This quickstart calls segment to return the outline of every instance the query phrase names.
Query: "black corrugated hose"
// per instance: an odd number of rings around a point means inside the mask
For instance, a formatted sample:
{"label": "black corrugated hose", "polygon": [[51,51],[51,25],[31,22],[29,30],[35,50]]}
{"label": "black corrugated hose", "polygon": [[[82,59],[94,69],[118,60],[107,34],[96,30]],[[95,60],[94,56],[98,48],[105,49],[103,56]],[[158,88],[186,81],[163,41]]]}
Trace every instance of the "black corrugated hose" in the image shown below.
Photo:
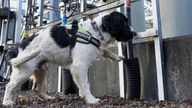
{"label": "black corrugated hose", "polygon": [[78,93],[78,89],[73,80],[72,77],[70,70],[64,69],[63,75],[62,78],[63,78],[62,81],[63,79],[62,84],[63,82],[62,86],[62,90],[64,93],[65,94],[77,94]]}

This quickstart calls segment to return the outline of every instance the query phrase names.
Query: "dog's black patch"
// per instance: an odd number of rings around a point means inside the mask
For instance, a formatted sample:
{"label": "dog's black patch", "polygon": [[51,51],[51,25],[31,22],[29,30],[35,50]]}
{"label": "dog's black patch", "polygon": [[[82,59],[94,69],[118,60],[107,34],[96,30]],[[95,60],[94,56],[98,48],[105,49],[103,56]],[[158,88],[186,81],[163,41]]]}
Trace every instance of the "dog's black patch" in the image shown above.
{"label": "dog's black patch", "polygon": [[56,25],[52,27],[51,32],[51,36],[57,44],[59,47],[63,48],[68,46],[72,43],[70,37],[69,37],[65,27]]}
{"label": "dog's black patch", "polygon": [[115,38],[116,38],[117,41],[124,41],[122,42],[128,41],[128,40],[133,38],[133,35],[130,28],[128,24],[128,20],[122,13],[118,12],[115,11],[115,12],[110,13],[110,14],[103,17],[102,19],[102,23],[101,27],[104,32],[108,32],[109,34]]}
{"label": "dog's black patch", "polygon": [[25,39],[19,44],[19,49],[20,47],[23,51],[30,43],[38,34],[34,34]]}

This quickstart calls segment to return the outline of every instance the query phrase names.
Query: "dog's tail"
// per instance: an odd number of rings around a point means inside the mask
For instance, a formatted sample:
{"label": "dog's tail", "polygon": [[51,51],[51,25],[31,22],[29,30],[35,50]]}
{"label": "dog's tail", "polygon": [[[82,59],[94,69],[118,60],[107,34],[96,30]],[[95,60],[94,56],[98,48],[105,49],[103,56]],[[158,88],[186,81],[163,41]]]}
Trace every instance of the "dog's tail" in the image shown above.
{"label": "dog's tail", "polygon": [[32,59],[37,56],[40,52],[40,50],[36,50],[26,55],[20,57],[14,58],[9,61],[12,66],[17,67],[22,64]]}

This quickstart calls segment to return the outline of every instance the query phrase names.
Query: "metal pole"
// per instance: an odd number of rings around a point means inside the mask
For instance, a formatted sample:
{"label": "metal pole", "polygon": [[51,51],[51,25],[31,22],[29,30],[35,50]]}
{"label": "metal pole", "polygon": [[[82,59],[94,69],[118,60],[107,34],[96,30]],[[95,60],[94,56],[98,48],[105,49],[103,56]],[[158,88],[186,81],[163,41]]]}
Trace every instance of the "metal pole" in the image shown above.
{"label": "metal pole", "polygon": [[87,6],[87,4],[86,6],[87,0],[83,0],[79,3],[81,3],[80,6],[80,11],[83,12],[84,12]]}
{"label": "metal pole", "polygon": [[[0,21],[0,38],[1,38],[2,34],[1,36],[2,28],[2,22],[3,22],[1,18]],[[0,40],[1,40],[1,39],[0,39]]]}
{"label": "metal pole", "polygon": [[[125,95],[125,81],[123,80],[125,80],[124,76],[123,63],[121,60],[119,63],[119,81],[120,93],[120,97],[123,97],[124,99]],[[120,42],[118,42],[118,55],[123,55],[122,48],[122,46]]]}
{"label": "metal pole", "polygon": [[[80,12],[84,12],[86,10],[87,6],[87,0],[81,0],[80,5]],[[84,19],[80,20],[82,21],[86,20]]]}
{"label": "metal pole", "polygon": [[[128,21],[129,25],[131,25],[131,0],[125,0],[125,6],[127,18],[129,19],[129,23]],[[133,47],[132,40],[129,40],[127,43],[127,58],[133,58],[134,56],[133,51]]]}
{"label": "metal pole", "polygon": [[[50,0],[50,4],[53,10],[50,10],[49,16],[50,14],[49,18],[50,22],[52,22],[60,19],[60,12],[59,11],[55,11],[59,9],[59,0]],[[54,11],[54,9],[55,9],[55,10]]]}
{"label": "metal pole", "polygon": [[152,5],[155,5],[153,9],[155,10],[153,11],[157,13],[153,15],[154,19],[154,28],[158,30],[158,36],[154,38],[155,50],[156,63],[157,77],[158,92],[158,96],[159,100],[165,100],[165,94],[164,81],[163,72],[165,72],[164,63],[163,50],[162,35],[161,17],[160,12],[160,4],[159,0],[152,0]]}
{"label": "metal pole", "polygon": [[39,26],[42,26],[43,24],[43,20],[44,6],[44,0],[39,0],[40,9],[39,7],[40,15],[38,21]]}
{"label": "metal pole", "polygon": [[58,88],[57,92],[61,92],[61,87],[62,81],[61,83],[62,79],[61,77],[62,77],[61,73],[62,75],[62,67],[60,65],[58,68]]}
{"label": "metal pole", "polygon": [[6,36],[5,38],[6,32],[5,33],[6,29],[6,24],[4,19],[2,22],[2,28],[0,36],[1,36],[0,39],[0,45],[2,45],[6,42],[5,41]]}
{"label": "metal pole", "polygon": [[1,0],[0,3],[0,8],[3,8],[4,4],[4,0]]}
{"label": "metal pole", "polygon": [[[120,97],[125,98],[125,81],[124,74],[123,65],[123,61],[121,61],[117,64],[119,64],[119,81],[120,93]],[[122,43],[118,42],[118,55],[123,55]],[[119,7],[121,8],[117,8],[117,11],[120,11],[121,13],[125,13],[125,11],[124,6]]]}
{"label": "metal pole", "polygon": [[[32,4],[32,0],[27,0],[26,9],[26,21],[25,30],[29,30],[30,28],[30,20],[31,10],[32,12],[31,8]],[[29,9],[30,9],[30,10],[29,11]]]}
{"label": "metal pole", "polygon": [[17,10],[17,14],[16,27],[15,40],[16,43],[19,43],[21,38],[20,34],[21,35],[22,28],[21,24],[22,26],[22,0],[18,0],[18,4],[17,7],[18,5]]}

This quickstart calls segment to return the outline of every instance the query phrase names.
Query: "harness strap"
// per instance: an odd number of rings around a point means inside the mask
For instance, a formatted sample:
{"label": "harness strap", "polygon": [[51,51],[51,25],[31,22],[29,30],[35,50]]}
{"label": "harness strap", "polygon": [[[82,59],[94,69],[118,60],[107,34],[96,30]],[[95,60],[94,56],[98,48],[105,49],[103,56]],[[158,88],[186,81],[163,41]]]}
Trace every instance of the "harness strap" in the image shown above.
{"label": "harness strap", "polygon": [[70,31],[71,39],[71,46],[70,47],[71,49],[74,48],[74,47],[76,43],[77,38],[76,34],[78,30],[78,22],[79,21],[75,20],[72,22],[72,26]]}
{"label": "harness strap", "polygon": [[[84,28],[80,26],[83,26],[81,25],[78,26],[78,22],[76,23],[72,23],[72,26],[68,25],[66,27],[68,32],[75,41],[73,42],[78,42],[86,44],[92,44],[97,47],[100,47],[100,41],[92,36],[89,32],[83,29]],[[80,39],[84,40],[84,42],[79,40]],[[78,31],[77,29],[78,28]]]}
{"label": "harness strap", "polygon": [[80,32],[77,32],[76,35],[78,37],[85,40],[94,45],[97,47],[100,47],[100,41],[99,40],[95,38],[90,35],[85,34]]}

